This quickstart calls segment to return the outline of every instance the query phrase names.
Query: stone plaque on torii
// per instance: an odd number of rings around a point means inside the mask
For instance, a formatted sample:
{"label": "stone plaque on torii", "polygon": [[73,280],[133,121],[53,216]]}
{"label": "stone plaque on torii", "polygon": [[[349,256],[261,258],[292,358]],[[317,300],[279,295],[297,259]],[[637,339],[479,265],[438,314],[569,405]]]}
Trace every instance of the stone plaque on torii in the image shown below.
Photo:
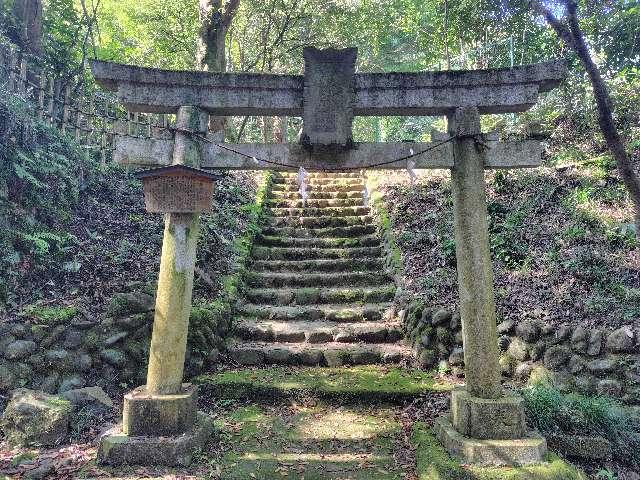
{"label": "stone plaque on torii", "polygon": [[[541,162],[542,145],[537,138],[499,142],[495,137],[481,134],[480,114],[524,112],[536,104],[539,94],[555,88],[568,75],[563,62],[550,62],[506,69],[404,73],[355,73],[356,49],[320,50],[311,47],[304,50],[305,75],[242,74],[168,71],[95,61],[91,67],[98,84],[115,92],[128,111],[177,114],[174,132],[161,138],[116,137],[114,158],[118,163],[163,168],[162,175],[177,175],[184,169],[166,170],[169,165],[184,165],[201,169],[287,169],[303,167],[309,170],[404,169],[410,157],[415,168],[451,168],[457,266],[465,366],[466,388],[453,390],[450,417],[436,421],[437,435],[451,453],[468,463],[523,464],[541,461],[547,446],[543,438],[526,431],[522,398],[503,394],[501,387],[492,266],[490,259],[484,169],[537,167]],[[166,279],[159,285],[146,386],[125,397],[124,425],[137,424],[137,417],[151,408],[161,425],[146,430],[152,433],[173,434],[187,451],[201,437],[194,410],[194,389],[184,391],[182,381],[195,254],[198,213],[167,212],[160,277]],[[207,140],[208,115],[303,116],[303,130],[298,144],[222,144]],[[434,135],[431,142],[353,143],[352,126],[354,116],[388,116],[446,115],[448,133]],[[124,431],[103,439],[99,454],[106,463],[145,461],[144,442]],[[153,448],[175,451],[175,445],[161,445],[154,439]],[[154,461],[172,463],[168,455],[154,455]]]}

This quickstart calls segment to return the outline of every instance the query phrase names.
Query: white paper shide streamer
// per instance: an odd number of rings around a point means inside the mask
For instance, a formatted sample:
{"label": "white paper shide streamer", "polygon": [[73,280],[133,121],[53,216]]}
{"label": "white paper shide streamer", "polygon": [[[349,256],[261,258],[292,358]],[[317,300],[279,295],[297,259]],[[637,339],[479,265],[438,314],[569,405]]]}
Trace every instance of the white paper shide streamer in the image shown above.
{"label": "white paper shide streamer", "polygon": [[303,207],[306,207],[308,196],[307,187],[307,180],[309,175],[307,171],[302,167],[300,167],[297,176],[296,180],[299,187],[298,191],[302,199],[303,203]]}
{"label": "white paper shide streamer", "polygon": [[[410,178],[410,182],[413,187],[414,187],[417,176],[415,170],[415,162],[412,158],[407,161],[407,170]],[[414,155],[414,153],[413,149],[410,149],[410,155]]]}

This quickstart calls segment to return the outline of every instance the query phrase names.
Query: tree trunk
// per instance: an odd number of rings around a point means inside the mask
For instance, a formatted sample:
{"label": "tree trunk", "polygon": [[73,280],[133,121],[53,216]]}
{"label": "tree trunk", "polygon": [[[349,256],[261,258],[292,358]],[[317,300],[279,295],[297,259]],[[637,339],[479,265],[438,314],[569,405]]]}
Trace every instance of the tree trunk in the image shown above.
{"label": "tree trunk", "polygon": [[[226,35],[240,0],[229,0],[223,5],[221,0],[199,0],[199,8],[200,28],[197,41],[196,58],[196,67],[201,71],[224,72],[226,68],[225,45]],[[209,136],[215,141],[224,141],[225,117],[215,117],[211,116],[209,122]]]}
{"label": "tree trunk", "polygon": [[38,56],[42,53],[42,4],[41,0],[15,0],[13,7],[13,13],[17,21],[19,31],[17,36],[20,47],[27,52]]}
{"label": "tree trunk", "polygon": [[534,0],[531,4],[534,11],[542,15],[568,47],[576,53],[586,71],[591,83],[598,111],[598,121],[602,134],[615,161],[620,175],[629,193],[634,206],[634,220],[636,235],[640,237],[640,180],[632,165],[631,159],[615,124],[611,99],[606,85],[597,67],[592,59],[577,17],[577,3],[573,0],[563,0],[567,10],[567,25],[554,16],[552,12],[539,2]]}

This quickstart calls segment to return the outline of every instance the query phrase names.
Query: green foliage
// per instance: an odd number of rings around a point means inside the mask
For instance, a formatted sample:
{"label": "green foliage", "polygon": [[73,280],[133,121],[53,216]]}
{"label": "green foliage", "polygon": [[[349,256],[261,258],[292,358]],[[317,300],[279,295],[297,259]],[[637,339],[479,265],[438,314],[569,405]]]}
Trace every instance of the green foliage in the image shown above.
{"label": "green foliage", "polygon": [[392,229],[391,219],[388,212],[385,207],[381,197],[379,194],[373,194],[373,203],[374,209],[380,228],[380,232],[385,244],[386,249],[390,262],[392,270],[396,273],[402,272],[402,254],[393,234]]}
{"label": "green foliage", "polygon": [[507,268],[512,269],[516,269],[524,267],[529,260],[528,254],[529,250],[526,243],[523,239],[524,230],[527,213],[526,209],[518,209],[508,208],[503,204],[496,202],[490,202],[488,205],[488,211],[490,218],[489,230],[490,236],[490,245],[492,253],[495,257],[502,261]]}
{"label": "green foliage", "polygon": [[600,435],[612,442],[614,454],[622,460],[633,465],[640,465],[640,424],[629,415],[620,404],[610,398],[588,396],[571,393],[565,394],[549,386],[541,384],[536,384],[522,389],[528,422],[543,433],[551,432],[559,430],[568,434]]}
{"label": "green foliage", "polygon": [[21,269],[28,268],[38,270],[48,264],[63,264],[69,247],[74,244],[76,238],[64,232],[64,223],[69,219],[71,210],[78,200],[82,173],[93,166],[87,154],[65,137],[41,122],[34,120],[26,104],[13,97],[0,92],[0,212],[0,253],[0,305],[11,300],[11,284],[19,277]]}

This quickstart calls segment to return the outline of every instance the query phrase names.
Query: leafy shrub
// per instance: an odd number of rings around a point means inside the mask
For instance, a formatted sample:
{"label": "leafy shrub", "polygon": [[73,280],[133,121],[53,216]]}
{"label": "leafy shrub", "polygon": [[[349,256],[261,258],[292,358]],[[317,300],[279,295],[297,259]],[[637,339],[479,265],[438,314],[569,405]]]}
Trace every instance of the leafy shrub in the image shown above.
{"label": "leafy shrub", "polygon": [[76,240],[64,232],[56,225],[69,219],[71,210],[77,201],[82,181],[92,164],[87,154],[71,141],[43,122],[36,120],[24,102],[6,92],[0,91],[0,301],[0,306],[9,300],[10,285],[17,277],[20,271],[37,269],[48,262],[60,262],[66,250]]}
{"label": "leafy shrub", "polygon": [[544,384],[536,384],[523,389],[522,394],[525,400],[525,405],[528,422],[543,433],[550,433],[558,431],[570,434],[591,435],[599,435],[609,440],[613,446],[614,455],[622,461],[634,465],[640,465],[640,423],[629,415],[622,406],[612,399],[605,397],[580,395],[573,393],[566,394]]}
{"label": "leafy shrub", "polygon": [[522,237],[524,232],[524,224],[526,217],[526,212],[523,210],[511,210],[504,205],[497,202],[492,202],[488,204],[488,211],[490,218],[489,230],[490,236],[490,246],[493,255],[504,263],[507,268],[512,269],[522,268],[528,262],[528,257],[529,249]]}

